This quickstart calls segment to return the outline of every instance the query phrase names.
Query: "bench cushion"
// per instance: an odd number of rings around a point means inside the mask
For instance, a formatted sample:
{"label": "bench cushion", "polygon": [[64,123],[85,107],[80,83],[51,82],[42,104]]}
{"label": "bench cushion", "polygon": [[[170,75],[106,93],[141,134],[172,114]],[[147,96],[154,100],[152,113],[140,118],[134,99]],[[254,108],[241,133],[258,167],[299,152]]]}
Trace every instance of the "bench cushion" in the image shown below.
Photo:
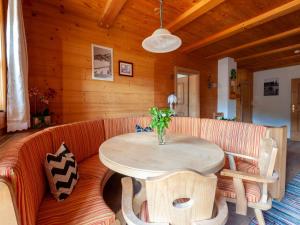
{"label": "bench cushion", "polygon": [[108,170],[105,166],[101,164],[97,153],[79,164],[79,172],[81,177],[78,182],[71,195],[63,202],[58,202],[49,194],[45,197],[40,207],[38,218],[38,225],[72,225],[108,225],[114,222],[115,218],[114,214],[104,201],[102,195],[102,186]]}

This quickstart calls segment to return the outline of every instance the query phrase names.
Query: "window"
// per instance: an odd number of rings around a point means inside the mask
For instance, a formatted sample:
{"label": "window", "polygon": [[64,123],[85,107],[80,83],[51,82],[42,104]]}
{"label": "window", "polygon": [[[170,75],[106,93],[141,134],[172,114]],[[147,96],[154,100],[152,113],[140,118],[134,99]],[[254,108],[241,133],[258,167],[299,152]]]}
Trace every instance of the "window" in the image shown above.
{"label": "window", "polygon": [[5,26],[4,13],[5,15],[4,5],[3,1],[0,1],[0,111],[5,111],[6,107],[6,69],[5,50],[5,31],[4,33]]}

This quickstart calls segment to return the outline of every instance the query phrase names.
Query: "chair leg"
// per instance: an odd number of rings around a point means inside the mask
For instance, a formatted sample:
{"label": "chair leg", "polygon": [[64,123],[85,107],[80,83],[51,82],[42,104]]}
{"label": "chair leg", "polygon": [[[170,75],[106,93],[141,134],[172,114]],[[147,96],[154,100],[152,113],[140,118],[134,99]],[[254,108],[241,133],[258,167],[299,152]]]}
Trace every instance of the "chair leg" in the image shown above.
{"label": "chair leg", "polygon": [[254,209],[255,214],[259,225],[265,225],[265,221],[263,215],[262,210],[258,209]]}

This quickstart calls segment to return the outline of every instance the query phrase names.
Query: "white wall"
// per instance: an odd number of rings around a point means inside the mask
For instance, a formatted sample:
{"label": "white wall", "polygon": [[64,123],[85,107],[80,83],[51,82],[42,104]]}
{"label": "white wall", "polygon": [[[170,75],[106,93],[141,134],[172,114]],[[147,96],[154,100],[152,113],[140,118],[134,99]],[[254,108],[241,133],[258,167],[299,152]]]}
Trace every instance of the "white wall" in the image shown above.
{"label": "white wall", "polygon": [[[253,91],[253,123],[266,125],[273,126],[277,126],[288,125],[288,137],[290,137],[290,124],[291,116],[290,118],[291,110],[291,79],[296,78],[300,78],[300,65],[296,65],[298,66],[293,66],[262,71],[254,72]],[[264,80],[270,78],[279,78],[279,96],[264,96],[263,90],[264,88]]]}
{"label": "white wall", "polygon": [[232,58],[226,57],[227,58],[220,59],[218,62],[218,101],[217,108],[218,112],[223,112],[225,118],[229,118],[231,119],[235,117],[236,117],[236,100],[230,100],[229,97],[229,81],[230,73],[232,69],[237,69],[237,63]]}

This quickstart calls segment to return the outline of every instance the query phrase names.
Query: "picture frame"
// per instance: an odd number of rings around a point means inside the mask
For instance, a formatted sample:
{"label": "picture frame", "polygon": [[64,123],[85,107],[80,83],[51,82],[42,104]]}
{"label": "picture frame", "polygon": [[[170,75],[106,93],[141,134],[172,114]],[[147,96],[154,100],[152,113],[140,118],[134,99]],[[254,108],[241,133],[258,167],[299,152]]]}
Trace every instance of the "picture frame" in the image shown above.
{"label": "picture frame", "polygon": [[277,78],[268,78],[270,79],[265,79],[264,82],[264,96],[278,96],[279,94],[279,79]]}
{"label": "picture frame", "polygon": [[120,60],[119,61],[119,75],[122,76],[133,77],[133,63]]}
{"label": "picture frame", "polygon": [[95,80],[112,81],[114,80],[113,65],[113,49],[108,47],[103,46],[94,44],[92,44],[92,79]]}

